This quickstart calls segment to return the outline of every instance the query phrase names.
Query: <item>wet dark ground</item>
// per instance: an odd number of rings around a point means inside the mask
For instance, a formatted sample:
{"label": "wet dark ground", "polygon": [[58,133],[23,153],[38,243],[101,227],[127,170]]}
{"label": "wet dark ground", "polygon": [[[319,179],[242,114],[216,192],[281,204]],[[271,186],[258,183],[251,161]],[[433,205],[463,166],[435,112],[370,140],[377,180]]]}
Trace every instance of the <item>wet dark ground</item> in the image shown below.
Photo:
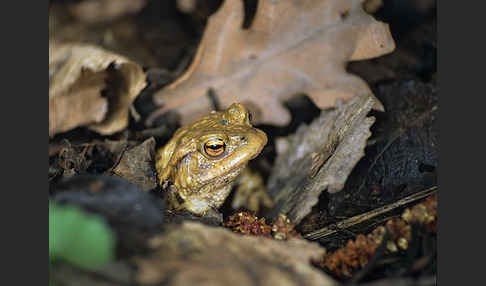
{"label": "wet dark ground", "polygon": [[[438,130],[437,126],[438,94],[436,76],[437,32],[435,3],[428,6],[419,1],[387,0],[382,8],[375,12],[375,18],[389,23],[397,47],[393,53],[376,59],[350,63],[348,69],[368,82],[375,94],[385,106],[386,112],[371,112],[376,118],[364,157],[358,164],[349,177],[344,190],[334,195],[322,194],[319,202],[308,217],[301,222],[297,229],[303,233],[311,232],[343,218],[353,216],[394,202],[408,195],[437,185],[438,149]],[[108,137],[100,136],[83,128],[57,135],[49,142],[49,177],[51,198],[59,202],[77,204],[92,212],[103,214],[121,238],[118,253],[122,258],[144,251],[145,241],[170,219],[160,214],[165,207],[157,186],[150,192],[131,192],[123,181],[112,178],[114,165],[118,162],[121,153],[153,136],[156,140],[156,148],[166,143],[179,125],[177,115],[168,113],[156,120],[155,125],[148,130],[141,121],[132,120],[127,130]],[[143,119],[155,109],[150,97],[153,92],[174,80],[189,63],[204,27],[206,17],[216,10],[220,1],[214,1],[201,7],[198,14],[185,15],[178,12],[171,1],[151,1],[137,16],[137,25],[143,32],[140,37],[151,43],[158,62],[144,67],[147,72],[149,84],[134,104]],[[428,234],[415,240],[411,251],[398,257],[393,264],[379,264],[369,271],[363,282],[397,276],[418,277],[436,274],[436,235]],[[275,137],[290,135],[303,122],[308,123],[319,115],[319,110],[306,97],[298,97],[286,103],[294,116],[288,127],[258,126],[266,132],[270,140],[260,156],[251,163],[251,167],[257,170],[265,177],[269,174],[276,155],[274,141]],[[343,246],[358,233],[367,233],[387,218],[400,214],[401,209],[320,241],[330,251]],[[419,269],[406,271],[414,261],[431,254],[434,259]],[[103,195],[93,199],[91,191],[86,191],[97,179],[107,183],[100,188]],[[255,1],[245,1],[248,14],[246,25],[251,21],[251,12],[256,8]],[[134,213],[128,206],[136,202],[141,204],[146,212]],[[222,209],[224,218],[232,213],[226,204]],[[96,175],[92,177],[75,178],[78,175]]]}

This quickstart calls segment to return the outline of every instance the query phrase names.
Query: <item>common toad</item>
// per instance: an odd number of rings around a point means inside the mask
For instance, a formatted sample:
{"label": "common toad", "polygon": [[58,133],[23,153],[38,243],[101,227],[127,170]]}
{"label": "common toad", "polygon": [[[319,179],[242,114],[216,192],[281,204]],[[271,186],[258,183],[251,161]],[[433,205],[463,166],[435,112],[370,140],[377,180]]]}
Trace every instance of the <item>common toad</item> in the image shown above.
{"label": "common toad", "polygon": [[253,127],[250,123],[249,113],[242,104],[234,103],[227,110],[219,112],[214,111],[198,120],[192,124],[178,129],[173,137],[165,146],[158,150],[156,157],[156,167],[161,186],[168,190],[168,203],[175,210],[187,210],[201,216],[211,209],[217,209],[223,204],[238,176],[247,165],[248,161],[254,158],[260,153],[267,141],[267,137],[264,132]]}

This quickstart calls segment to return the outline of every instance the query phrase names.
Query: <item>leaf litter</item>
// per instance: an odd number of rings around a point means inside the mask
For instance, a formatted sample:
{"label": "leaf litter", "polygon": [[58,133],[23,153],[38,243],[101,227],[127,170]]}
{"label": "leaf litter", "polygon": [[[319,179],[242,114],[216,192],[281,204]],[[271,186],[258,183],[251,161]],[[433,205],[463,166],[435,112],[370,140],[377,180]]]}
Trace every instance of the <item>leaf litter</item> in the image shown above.
{"label": "leaf litter", "polygon": [[[375,57],[392,51],[395,45],[387,26],[361,10],[360,1],[342,1],[300,2],[294,6],[290,1],[259,1],[255,19],[248,29],[240,28],[244,17],[242,1],[226,0],[218,11],[210,17],[202,40],[193,62],[186,74],[161,90],[154,99],[162,108],[181,111],[183,123],[218,106],[224,107],[231,100],[242,101],[252,110],[256,122],[282,126],[288,123],[290,115],[282,103],[296,94],[306,93],[322,110],[321,116],[308,125],[301,126],[295,134],[277,140],[277,155],[267,185],[276,204],[262,213],[274,223],[275,230],[270,230],[263,220],[255,216],[253,220],[235,223],[239,232],[271,233],[284,238],[301,236],[293,227],[311,214],[322,193],[341,194],[352,170],[363,156],[374,118],[367,115],[372,108],[383,109],[365,82],[345,71],[347,62]],[[108,218],[120,238],[118,262],[131,274],[123,279],[125,284],[139,283],[143,284],[164,283],[171,285],[208,281],[214,283],[250,285],[258,282],[264,285],[337,285],[335,281],[309,263],[327,253],[324,247],[295,238],[285,241],[239,235],[219,227],[210,227],[203,224],[221,225],[222,220],[196,219],[186,216],[178,216],[164,211],[162,198],[153,192],[157,187],[153,170],[153,151],[160,140],[167,140],[167,128],[145,129],[137,123],[128,125],[129,115],[136,123],[140,119],[133,107],[132,103],[146,84],[141,60],[132,61],[116,52],[101,49],[107,42],[91,41],[92,45],[51,41],[50,45],[69,46],[70,51],[90,47],[95,51],[126,60],[123,64],[131,67],[119,73],[120,65],[112,61],[95,70],[85,65],[75,69],[65,68],[73,56],[68,51],[49,64],[50,87],[64,75],[71,73],[76,79],[57,91],[55,104],[50,102],[58,111],[49,117],[60,121],[50,123],[48,135],[70,138],[72,128],[86,127],[110,138],[103,142],[95,141],[79,144],[49,144],[51,196],[72,204],[79,204]],[[92,181],[79,181],[64,189],[56,181],[63,178],[81,179],[78,175],[86,173],[112,175],[97,178]],[[402,75],[390,69],[370,82],[380,86],[383,79],[394,79]],[[92,276],[90,282],[115,285],[120,275],[114,274],[109,279]],[[77,18],[89,23],[91,31],[100,31],[89,16]],[[134,83],[136,92],[127,97],[129,82]],[[125,258],[132,258],[137,251],[136,269]],[[114,18],[136,12],[137,8],[128,9]],[[73,280],[64,275],[63,284],[73,285]],[[325,10],[329,18],[321,19],[318,10]],[[213,88],[213,102],[206,96],[209,88]],[[187,106],[186,99],[197,101],[197,106]],[[321,84],[318,89],[313,88],[309,78]],[[117,179],[118,185],[97,183]],[[90,188],[99,189],[102,184],[103,191],[90,193]],[[70,117],[60,111],[75,111]],[[151,66],[157,59],[146,57]],[[78,272],[76,280],[88,276]],[[392,105],[388,98],[384,101],[387,108]],[[67,26],[65,35],[72,34]],[[380,143],[374,139],[368,145]],[[236,76],[241,68],[243,76]],[[370,190],[370,181],[364,188]],[[307,39],[299,42],[298,37]],[[264,56],[276,53],[274,57]]]}

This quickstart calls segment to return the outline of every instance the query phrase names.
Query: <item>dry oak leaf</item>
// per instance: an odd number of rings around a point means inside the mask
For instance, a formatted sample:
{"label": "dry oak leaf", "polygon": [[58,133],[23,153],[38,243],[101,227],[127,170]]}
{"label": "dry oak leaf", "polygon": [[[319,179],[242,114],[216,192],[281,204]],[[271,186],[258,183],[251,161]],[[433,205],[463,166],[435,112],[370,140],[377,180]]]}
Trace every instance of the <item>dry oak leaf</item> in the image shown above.
{"label": "dry oak leaf", "polygon": [[81,126],[85,126],[103,135],[110,135],[123,129],[128,125],[129,107],[140,92],[146,85],[145,74],[140,66],[124,57],[91,45],[71,43],[58,43],[50,40],[49,45],[49,136]]}
{"label": "dry oak leaf", "polygon": [[[387,24],[377,21],[363,10],[360,0],[302,0],[298,1],[284,0],[260,0],[252,25],[247,29],[242,28],[244,17],[243,0],[225,0],[219,10],[209,18],[207,26],[192,64],[180,78],[154,95],[154,101],[162,107],[153,116],[172,109],[178,110],[182,115],[184,125],[213,109],[212,100],[206,95],[209,89],[214,89],[219,104],[224,108],[235,102],[241,102],[250,109],[254,116],[255,123],[264,123],[278,125],[286,125],[290,120],[290,113],[281,103],[295,95],[306,93],[320,109],[334,105],[338,99],[347,100],[354,96],[371,93],[365,81],[345,71],[347,61],[363,60],[376,57],[394,51],[395,45]],[[384,109],[378,100],[374,108],[380,110]]]}
{"label": "dry oak leaf", "polygon": [[315,260],[325,255],[325,249],[317,244],[301,239],[292,239],[285,241],[279,241],[261,237],[245,236],[234,233],[227,229],[219,227],[212,227],[193,222],[185,222],[180,226],[175,226],[166,233],[151,240],[151,244],[154,250],[150,256],[136,258],[138,269],[136,279],[139,284],[146,285],[169,285],[173,286],[186,285],[226,285],[239,286],[258,285],[267,286],[274,285],[278,286],[309,285],[338,285],[338,283],[318,269],[311,266],[311,260]]}

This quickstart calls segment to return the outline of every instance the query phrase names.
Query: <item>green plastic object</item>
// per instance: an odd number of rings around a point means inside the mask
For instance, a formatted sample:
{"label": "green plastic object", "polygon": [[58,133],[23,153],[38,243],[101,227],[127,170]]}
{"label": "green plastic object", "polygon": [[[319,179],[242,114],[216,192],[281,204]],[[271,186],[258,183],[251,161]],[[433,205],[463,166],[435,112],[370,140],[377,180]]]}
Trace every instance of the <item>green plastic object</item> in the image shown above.
{"label": "green plastic object", "polygon": [[87,213],[79,208],[72,206],[61,206],[51,202],[49,204],[49,252],[50,262],[61,260],[81,268],[91,270],[97,269],[107,263],[114,259],[114,250],[116,242],[115,236],[108,224],[101,217]]}

